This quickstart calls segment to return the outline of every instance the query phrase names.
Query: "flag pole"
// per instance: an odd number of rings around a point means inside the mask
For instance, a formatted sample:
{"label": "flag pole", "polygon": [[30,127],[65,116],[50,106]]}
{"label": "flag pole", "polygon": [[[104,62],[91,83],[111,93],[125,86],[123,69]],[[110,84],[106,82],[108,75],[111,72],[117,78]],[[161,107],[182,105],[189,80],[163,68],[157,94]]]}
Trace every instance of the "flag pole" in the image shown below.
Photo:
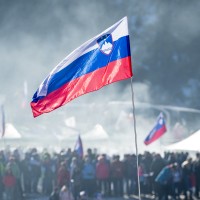
{"label": "flag pole", "polygon": [[132,76],[131,78],[131,87],[132,101],[133,117],[134,124],[134,128],[135,142],[136,158],[137,170],[137,174],[138,188],[138,192],[139,200],[141,200],[141,191],[140,186],[139,171],[139,167],[138,154],[138,150],[137,139],[136,124],[135,111],[134,98],[133,83]]}
{"label": "flag pole", "polygon": [[5,142],[4,138],[5,132],[5,117],[4,108],[2,104],[1,106],[1,113],[0,114],[1,114],[0,118],[1,122],[0,129],[1,135],[1,139],[3,139],[4,146],[5,148]]}

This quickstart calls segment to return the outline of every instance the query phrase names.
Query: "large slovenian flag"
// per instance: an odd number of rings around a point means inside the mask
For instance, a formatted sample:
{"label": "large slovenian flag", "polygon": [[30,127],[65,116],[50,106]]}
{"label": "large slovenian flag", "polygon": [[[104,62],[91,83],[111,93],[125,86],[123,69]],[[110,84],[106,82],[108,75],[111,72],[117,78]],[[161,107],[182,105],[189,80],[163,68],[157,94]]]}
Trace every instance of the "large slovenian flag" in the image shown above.
{"label": "large slovenian flag", "polygon": [[127,17],[125,17],[98,35],[86,42],[61,61],[51,72],[41,84],[33,97],[31,104],[33,116],[36,117],[44,113],[50,112],[56,109],[74,99],[82,95],[99,89],[108,84],[132,77],[131,55],[129,38]]}
{"label": "large slovenian flag", "polygon": [[158,139],[167,131],[165,123],[164,117],[162,113],[160,113],[160,115],[158,117],[155,125],[148,135],[144,141],[145,144],[147,145],[153,142]]}

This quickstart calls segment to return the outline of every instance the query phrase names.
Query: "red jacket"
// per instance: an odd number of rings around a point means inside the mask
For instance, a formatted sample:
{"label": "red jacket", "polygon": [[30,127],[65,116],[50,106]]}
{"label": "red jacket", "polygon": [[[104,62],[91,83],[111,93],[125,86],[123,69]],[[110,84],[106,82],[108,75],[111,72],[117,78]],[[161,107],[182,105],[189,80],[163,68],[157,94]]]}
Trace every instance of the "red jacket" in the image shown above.
{"label": "red jacket", "polygon": [[105,179],[106,179],[108,178],[110,174],[109,165],[104,161],[99,161],[96,166],[96,178],[98,179],[102,179],[100,180]]}
{"label": "red jacket", "polygon": [[16,182],[16,178],[11,174],[6,174],[8,175],[5,175],[3,179],[3,183],[5,187],[11,187],[15,186]]}
{"label": "red jacket", "polygon": [[118,161],[113,161],[111,164],[111,172],[112,178],[123,178],[123,163],[121,161],[117,160]]}
{"label": "red jacket", "polygon": [[57,182],[59,187],[62,187],[64,185],[68,185],[70,180],[70,175],[68,170],[62,166],[58,169],[57,178]]}

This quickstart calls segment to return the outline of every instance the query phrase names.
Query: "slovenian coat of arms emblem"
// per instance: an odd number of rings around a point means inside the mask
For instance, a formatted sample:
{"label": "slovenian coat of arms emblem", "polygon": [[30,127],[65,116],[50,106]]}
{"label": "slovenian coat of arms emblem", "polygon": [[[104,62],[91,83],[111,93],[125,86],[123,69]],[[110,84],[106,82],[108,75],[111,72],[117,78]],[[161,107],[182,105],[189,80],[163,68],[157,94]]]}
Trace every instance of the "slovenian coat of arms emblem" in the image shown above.
{"label": "slovenian coat of arms emblem", "polygon": [[112,52],[113,48],[113,44],[112,35],[110,34],[106,34],[102,36],[97,40],[97,42],[99,46],[100,51],[105,54],[108,55]]}

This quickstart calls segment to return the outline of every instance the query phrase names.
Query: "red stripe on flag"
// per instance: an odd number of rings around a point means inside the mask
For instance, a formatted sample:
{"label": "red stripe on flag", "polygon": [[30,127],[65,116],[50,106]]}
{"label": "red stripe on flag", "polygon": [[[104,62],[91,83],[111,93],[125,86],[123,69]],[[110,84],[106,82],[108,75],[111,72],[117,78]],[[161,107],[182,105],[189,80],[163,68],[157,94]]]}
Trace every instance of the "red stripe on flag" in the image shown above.
{"label": "red stripe on flag", "polygon": [[157,130],[153,137],[148,141],[145,141],[146,146],[147,145],[153,142],[162,136],[166,131],[166,126],[162,126],[159,130]]}
{"label": "red stripe on flag", "polygon": [[80,96],[87,93],[97,90],[108,84],[115,82],[132,77],[131,58],[130,56],[125,58],[111,62],[106,66],[95,71],[87,74],[67,83],[60,88],[58,90],[54,91],[47,96],[35,103],[36,102],[31,102],[32,112],[33,110],[33,116],[36,117],[44,113],[46,113],[50,112],[55,109]]}

